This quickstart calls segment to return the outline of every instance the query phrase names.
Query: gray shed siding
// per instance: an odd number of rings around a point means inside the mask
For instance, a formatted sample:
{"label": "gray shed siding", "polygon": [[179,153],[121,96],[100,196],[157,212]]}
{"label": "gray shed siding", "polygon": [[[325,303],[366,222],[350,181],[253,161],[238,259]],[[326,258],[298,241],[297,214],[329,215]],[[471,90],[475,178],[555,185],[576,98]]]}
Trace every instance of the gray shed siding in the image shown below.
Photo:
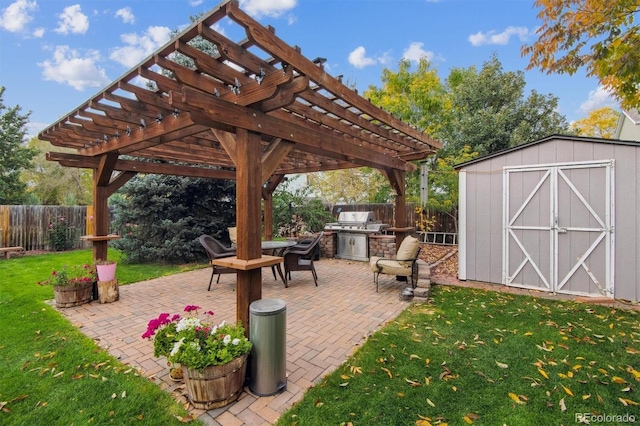
{"label": "gray shed siding", "polygon": [[614,160],[615,192],[613,196],[615,205],[614,218],[615,230],[614,239],[614,298],[636,301],[640,300],[640,187],[640,145],[596,139],[555,136],[505,152],[459,166],[460,178],[466,181],[460,185],[466,190],[460,192],[461,218],[465,222],[460,224],[460,247],[461,279],[502,284],[503,186],[503,166],[538,165],[600,160]]}

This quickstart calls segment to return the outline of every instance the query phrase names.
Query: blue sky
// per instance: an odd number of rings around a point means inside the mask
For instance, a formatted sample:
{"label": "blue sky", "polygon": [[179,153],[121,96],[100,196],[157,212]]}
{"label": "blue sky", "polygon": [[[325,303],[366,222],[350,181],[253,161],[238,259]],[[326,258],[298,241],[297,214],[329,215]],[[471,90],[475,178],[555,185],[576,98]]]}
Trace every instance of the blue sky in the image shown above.
{"label": "blue sky", "polygon": [[[527,95],[532,90],[559,97],[559,112],[572,121],[585,117],[591,109],[604,106],[620,107],[602,90],[596,78],[586,78],[584,69],[574,75],[547,75],[537,70],[525,71],[528,61],[520,55],[520,46],[537,40],[535,32],[540,23],[532,0],[240,0],[240,6],[263,24],[275,27],[277,35],[289,44],[298,46],[309,59],[326,57],[325,69],[334,76],[343,75],[343,82],[354,84],[361,93],[371,85],[380,87],[383,68],[395,70],[402,57],[415,61],[425,54],[444,81],[452,68],[475,66],[479,68],[495,53],[506,71],[524,71]],[[0,86],[5,86],[4,103],[8,108],[19,104],[24,112],[31,111],[29,133],[33,135],[79,106],[168,41],[171,31],[188,26],[190,17],[208,11],[218,5],[220,1],[204,0],[0,0]],[[222,22],[220,32],[229,31]],[[235,41],[240,37],[228,35]]]}

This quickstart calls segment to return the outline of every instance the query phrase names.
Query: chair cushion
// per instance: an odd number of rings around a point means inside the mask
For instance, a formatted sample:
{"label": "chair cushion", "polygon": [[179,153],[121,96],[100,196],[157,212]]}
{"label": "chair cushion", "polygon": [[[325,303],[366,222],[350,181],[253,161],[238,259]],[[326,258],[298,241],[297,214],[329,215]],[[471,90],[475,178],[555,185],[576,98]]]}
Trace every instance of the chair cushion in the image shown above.
{"label": "chair cushion", "polygon": [[412,259],[416,258],[419,248],[419,242],[417,238],[411,236],[407,236],[402,242],[397,252],[396,258],[399,259],[401,265],[406,267],[410,267],[412,263]]}
{"label": "chair cushion", "polygon": [[409,276],[412,274],[411,261],[408,267],[403,265],[396,260],[377,257],[374,256],[370,258],[370,266],[373,272],[379,272],[383,274],[403,276]]}

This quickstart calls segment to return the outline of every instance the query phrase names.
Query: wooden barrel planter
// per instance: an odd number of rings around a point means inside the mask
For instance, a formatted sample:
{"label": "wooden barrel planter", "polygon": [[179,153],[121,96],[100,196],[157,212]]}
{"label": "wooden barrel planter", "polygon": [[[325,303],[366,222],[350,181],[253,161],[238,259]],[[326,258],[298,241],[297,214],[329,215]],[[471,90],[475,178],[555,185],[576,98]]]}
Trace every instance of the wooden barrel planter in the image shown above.
{"label": "wooden barrel planter", "polygon": [[92,299],[92,295],[93,283],[89,282],[76,285],[58,286],[54,286],[54,296],[57,308],[66,308],[81,305],[90,302]]}
{"label": "wooden barrel planter", "polygon": [[224,365],[207,367],[202,370],[195,370],[182,366],[184,379],[189,399],[191,403],[195,408],[208,410],[222,407],[238,399],[242,391],[244,384],[246,372],[246,364],[248,353]]}

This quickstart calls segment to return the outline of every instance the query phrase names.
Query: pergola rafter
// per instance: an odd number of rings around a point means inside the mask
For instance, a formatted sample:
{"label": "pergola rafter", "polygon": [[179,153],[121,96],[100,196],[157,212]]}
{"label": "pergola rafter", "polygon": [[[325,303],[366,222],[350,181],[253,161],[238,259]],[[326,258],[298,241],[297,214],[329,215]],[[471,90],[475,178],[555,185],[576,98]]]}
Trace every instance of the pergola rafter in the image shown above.
{"label": "pergola rafter", "polygon": [[[379,108],[324,70],[322,58],[310,60],[303,56],[299,48],[289,45],[275,35],[275,29],[261,25],[240,9],[236,0],[226,0],[136,66],[67,115],[41,132],[39,138],[58,146],[76,149],[76,154],[48,153],[48,159],[69,167],[94,169],[94,200],[97,237],[107,235],[107,197],[138,172],[236,180],[237,198],[238,255],[234,265],[238,270],[238,319],[247,324],[249,302],[261,298],[261,266],[274,262],[260,254],[261,199],[265,199],[265,237],[270,238],[272,193],[287,174],[325,171],[367,166],[382,170],[396,192],[396,227],[405,227],[405,173],[417,168],[411,161],[425,159],[441,146],[439,142]],[[94,258],[106,259],[106,238],[94,240]],[[203,40],[215,48],[201,50]],[[217,25],[224,25],[225,34],[216,31]],[[179,55],[190,60],[181,62]]]}

